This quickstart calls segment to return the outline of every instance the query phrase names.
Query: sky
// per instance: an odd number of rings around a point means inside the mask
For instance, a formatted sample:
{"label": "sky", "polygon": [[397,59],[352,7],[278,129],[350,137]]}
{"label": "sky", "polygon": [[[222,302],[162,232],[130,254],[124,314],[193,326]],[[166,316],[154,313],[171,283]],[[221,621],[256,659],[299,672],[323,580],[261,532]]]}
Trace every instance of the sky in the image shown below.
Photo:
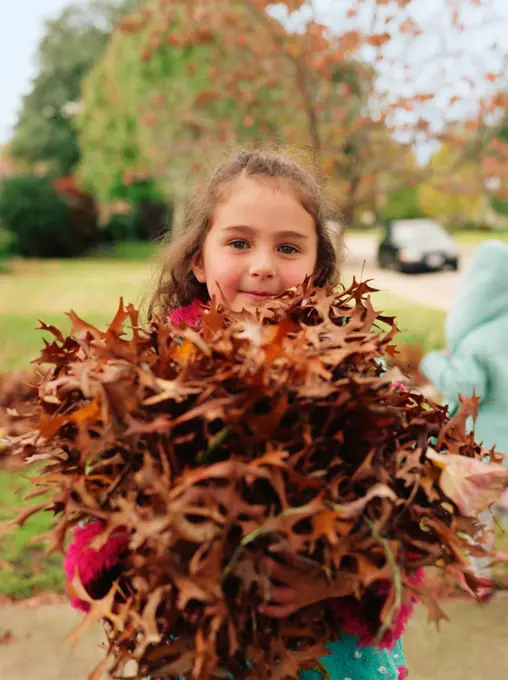
{"label": "sky", "polygon": [[44,20],[56,16],[66,6],[71,4],[70,0],[0,0],[0,144],[8,141],[21,101],[22,95],[29,89],[31,81],[36,73],[36,52],[38,43],[43,34]]}
{"label": "sky", "polygon": [[[409,52],[401,41],[396,47],[401,55],[392,55],[402,63],[408,61],[413,64],[407,79],[392,66],[384,75],[383,88],[398,94],[408,94],[415,89],[425,91],[439,83],[440,99],[428,105],[424,115],[438,124],[451,113],[447,104],[451,95],[458,93],[462,98],[456,113],[460,117],[471,115],[477,96],[486,86],[483,77],[485,70],[499,70],[501,64],[489,50],[492,43],[497,41],[501,51],[508,55],[508,0],[415,0],[412,5],[415,19],[426,28],[424,37],[417,40],[411,40]],[[0,144],[8,141],[21,103],[22,95],[29,90],[31,81],[36,73],[36,50],[44,28],[44,20],[55,17],[72,0],[0,0]],[[353,4],[347,0],[315,0],[323,19],[333,26],[344,26],[344,9]],[[466,8],[463,15],[468,29],[461,34],[443,25],[445,13],[443,7],[451,2]],[[441,57],[444,49],[449,52],[460,52],[462,56],[449,59],[446,75],[442,73],[443,61]],[[472,86],[465,81],[468,76],[473,78]],[[479,3],[487,9],[478,8]]]}

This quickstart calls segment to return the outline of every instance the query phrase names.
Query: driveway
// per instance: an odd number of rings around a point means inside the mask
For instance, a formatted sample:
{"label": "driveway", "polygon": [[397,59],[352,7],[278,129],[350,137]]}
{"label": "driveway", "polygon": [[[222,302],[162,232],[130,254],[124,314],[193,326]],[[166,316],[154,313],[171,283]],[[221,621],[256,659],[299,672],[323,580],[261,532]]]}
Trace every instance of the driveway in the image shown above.
{"label": "driveway", "polygon": [[448,271],[444,272],[409,275],[380,269],[377,265],[376,260],[377,238],[369,236],[346,236],[345,243],[344,279],[354,275],[363,279],[373,279],[373,285],[377,288],[406,298],[421,305],[448,311],[459,289],[463,273],[475,249],[471,246],[459,246],[460,270],[456,272]]}

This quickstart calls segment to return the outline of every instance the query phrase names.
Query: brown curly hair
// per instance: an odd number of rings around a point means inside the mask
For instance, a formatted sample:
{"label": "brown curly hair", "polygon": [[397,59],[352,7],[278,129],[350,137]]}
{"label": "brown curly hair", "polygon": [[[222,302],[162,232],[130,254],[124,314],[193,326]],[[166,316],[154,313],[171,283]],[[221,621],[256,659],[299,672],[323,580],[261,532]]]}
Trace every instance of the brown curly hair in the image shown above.
{"label": "brown curly hair", "polygon": [[339,238],[327,224],[329,212],[322,188],[311,172],[300,163],[285,155],[258,149],[237,151],[217,167],[209,179],[203,191],[198,191],[187,207],[182,233],[166,237],[163,263],[148,310],[149,319],[162,318],[180,306],[189,305],[195,298],[204,302],[209,300],[206,285],[198,282],[192,270],[192,263],[197,253],[201,252],[208,232],[212,225],[215,208],[228,197],[227,188],[240,177],[248,177],[278,181],[286,189],[291,190],[304,208],[314,219],[318,240],[316,271],[316,285],[334,284],[338,281],[340,254]]}

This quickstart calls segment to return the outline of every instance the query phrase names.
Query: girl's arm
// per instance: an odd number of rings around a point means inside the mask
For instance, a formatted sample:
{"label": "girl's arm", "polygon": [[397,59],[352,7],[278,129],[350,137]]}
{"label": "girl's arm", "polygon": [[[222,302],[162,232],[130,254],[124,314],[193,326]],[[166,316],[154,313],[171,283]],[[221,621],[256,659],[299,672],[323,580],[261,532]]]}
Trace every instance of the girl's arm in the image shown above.
{"label": "girl's arm", "polygon": [[[122,556],[128,545],[129,539],[128,533],[120,530],[112,534],[104,544],[98,549],[90,547],[91,542],[102,533],[104,526],[103,521],[95,520],[88,524],[77,527],[74,531],[73,537],[67,548],[64,560],[64,569],[67,582],[71,583],[77,575],[89,595],[95,600],[104,597],[120,573]],[[88,603],[76,597],[72,597],[71,603],[74,608],[87,612],[89,608]]]}
{"label": "girl's arm", "polygon": [[452,354],[448,354],[441,352],[432,352],[425,356],[420,365],[420,370],[444,397],[447,402],[457,403],[459,394],[465,397],[470,397],[474,394],[481,399],[485,398],[487,390],[487,379],[486,372],[479,357],[473,353],[459,352]]}

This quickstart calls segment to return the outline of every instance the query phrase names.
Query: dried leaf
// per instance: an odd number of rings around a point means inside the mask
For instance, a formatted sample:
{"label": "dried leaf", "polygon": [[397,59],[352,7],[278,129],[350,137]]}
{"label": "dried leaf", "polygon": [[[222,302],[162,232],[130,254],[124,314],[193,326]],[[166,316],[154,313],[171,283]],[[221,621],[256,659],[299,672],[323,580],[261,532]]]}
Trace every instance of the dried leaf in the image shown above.
{"label": "dried leaf", "polygon": [[463,516],[476,516],[494,503],[508,486],[508,469],[499,464],[486,462],[453,454],[443,455],[429,449],[426,454],[433,464],[442,470],[439,479],[439,484],[442,491],[459,509]]}

